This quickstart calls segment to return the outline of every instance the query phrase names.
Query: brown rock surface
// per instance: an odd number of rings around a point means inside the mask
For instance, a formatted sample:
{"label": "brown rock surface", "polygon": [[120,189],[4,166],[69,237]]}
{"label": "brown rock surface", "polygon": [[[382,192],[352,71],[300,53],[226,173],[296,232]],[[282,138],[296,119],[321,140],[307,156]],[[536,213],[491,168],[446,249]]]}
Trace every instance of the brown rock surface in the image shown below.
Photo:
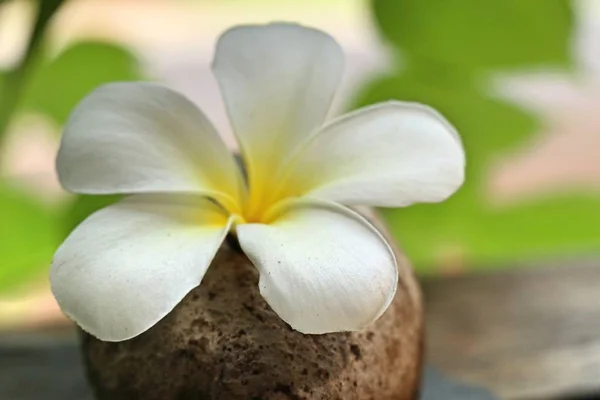
{"label": "brown rock surface", "polygon": [[168,316],[147,332],[129,341],[116,343],[103,342],[83,333],[83,352],[89,375],[98,399],[191,400],[257,400],[344,399],[403,400],[416,399],[419,382],[423,331],[422,308],[418,287],[405,258],[397,251],[400,267],[399,289],[391,306],[377,322],[362,332],[319,335],[304,335],[293,330],[270,309],[258,292],[258,276],[256,270],[243,254],[224,246],[212,264],[201,285],[192,291]]}

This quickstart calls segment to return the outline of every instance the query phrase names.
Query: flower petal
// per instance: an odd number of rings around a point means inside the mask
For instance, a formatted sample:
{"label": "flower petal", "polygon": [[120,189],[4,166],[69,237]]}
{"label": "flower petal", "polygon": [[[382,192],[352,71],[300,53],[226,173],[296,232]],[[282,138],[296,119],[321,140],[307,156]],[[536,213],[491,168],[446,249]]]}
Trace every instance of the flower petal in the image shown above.
{"label": "flower petal", "polygon": [[343,116],[324,127],[312,137],[297,154],[290,166],[290,175],[283,188],[284,196],[308,194],[310,196],[342,203],[390,207],[406,206],[418,202],[438,202],[447,198],[459,188],[464,180],[465,156],[459,136],[453,127],[437,112],[423,105],[398,102],[388,102],[365,108]]}
{"label": "flower petal", "polygon": [[225,194],[237,200],[241,181],[234,160],[211,123],[191,102],[181,95],[165,87],[150,83],[111,83],[97,89],[82,101],[72,114],[65,128],[57,160],[57,169],[62,185],[68,190],[79,193],[98,194],[165,192],[188,192],[208,194]]}
{"label": "flower petal", "polygon": [[294,147],[324,121],[342,74],[344,58],[341,48],[330,36],[320,31],[293,24],[277,24],[259,26],[243,26],[234,28],[224,33],[218,41],[212,69],[219,83],[234,131],[237,136],[248,168],[250,184],[253,194],[261,191],[260,186],[266,183],[265,173],[272,179],[282,161],[288,156]]}
{"label": "flower petal", "polygon": [[398,274],[394,253],[378,231],[358,214],[342,206],[315,200],[296,200],[279,207],[271,223],[238,225],[237,234],[241,247],[260,272],[259,286],[261,294],[276,313],[293,328],[304,333],[316,334],[332,332],[357,330],[374,321],[387,309],[396,291]]}
{"label": "flower petal", "polygon": [[105,341],[119,341],[129,339],[149,329],[173,309],[187,293],[199,284],[220,245],[229,229],[230,222],[222,210],[208,200],[194,196],[183,198],[173,196],[135,195],[94,213],[73,231],[56,253],[50,273],[52,291],[64,313],[78,323],[83,329]]}

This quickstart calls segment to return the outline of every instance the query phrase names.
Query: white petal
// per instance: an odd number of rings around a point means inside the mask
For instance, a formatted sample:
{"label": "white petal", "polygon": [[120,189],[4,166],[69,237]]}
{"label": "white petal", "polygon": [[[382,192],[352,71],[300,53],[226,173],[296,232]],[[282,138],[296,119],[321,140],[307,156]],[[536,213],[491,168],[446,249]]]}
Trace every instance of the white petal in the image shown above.
{"label": "white petal", "polygon": [[345,204],[355,204],[390,207],[406,206],[418,202],[437,202],[446,199],[460,187],[464,179],[465,157],[460,139],[454,128],[439,114],[428,107],[416,104],[397,102],[388,102],[362,109],[344,116],[324,127],[312,137],[298,153],[290,165],[291,170],[289,180],[284,184],[285,195],[305,195],[335,201]]}
{"label": "white petal", "polygon": [[232,157],[210,121],[185,97],[169,89],[155,84],[138,82],[109,84],[99,88],[86,97],[73,112],[65,128],[57,160],[57,168],[60,180],[65,188],[74,192],[94,194],[163,192],[224,193],[234,198],[238,197],[239,175]]}
{"label": "white petal", "polygon": [[356,213],[339,205],[313,200],[296,201],[281,206],[272,223],[239,225],[237,231],[240,245],[260,272],[260,293],[276,313],[293,328],[304,333],[316,334],[332,332],[357,330],[374,321],[387,309],[396,291],[398,275],[395,256],[383,237],[363,218]]}
{"label": "white petal", "polygon": [[220,245],[229,229],[230,222],[220,209],[210,201],[197,197],[183,199],[170,196],[135,195],[121,202],[94,213],[73,231],[56,253],[50,273],[51,288],[63,312],[79,324],[83,329],[105,341],[120,341],[134,337],[150,328],[171,311],[187,293],[199,284]]}
{"label": "white petal", "polygon": [[243,26],[234,28],[224,33],[218,42],[213,65],[213,70],[219,83],[230,118],[248,166],[251,185],[255,182],[255,176],[266,173],[272,175],[277,172],[277,166],[301,140],[305,138],[324,121],[342,73],[344,59],[342,50],[332,38],[323,32],[293,24],[279,24],[259,26]]}

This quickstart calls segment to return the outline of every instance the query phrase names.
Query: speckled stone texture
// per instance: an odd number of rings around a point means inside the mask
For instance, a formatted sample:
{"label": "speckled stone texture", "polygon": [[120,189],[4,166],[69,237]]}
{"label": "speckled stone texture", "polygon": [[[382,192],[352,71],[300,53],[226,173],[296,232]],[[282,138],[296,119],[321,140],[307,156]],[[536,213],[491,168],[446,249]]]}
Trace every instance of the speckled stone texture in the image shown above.
{"label": "speckled stone texture", "polygon": [[398,252],[400,275],[398,292],[388,311],[374,324],[362,332],[319,335],[304,335],[294,331],[273,312],[258,293],[258,273],[244,255],[224,245],[211,266],[201,285],[191,292],[168,316],[147,332],[129,341],[118,343],[102,342],[86,334],[82,334],[82,346],[89,377],[98,399],[125,400],[298,400],[302,399],[383,400],[411,400],[417,398],[421,367],[423,327],[421,298],[416,282],[405,258]]}

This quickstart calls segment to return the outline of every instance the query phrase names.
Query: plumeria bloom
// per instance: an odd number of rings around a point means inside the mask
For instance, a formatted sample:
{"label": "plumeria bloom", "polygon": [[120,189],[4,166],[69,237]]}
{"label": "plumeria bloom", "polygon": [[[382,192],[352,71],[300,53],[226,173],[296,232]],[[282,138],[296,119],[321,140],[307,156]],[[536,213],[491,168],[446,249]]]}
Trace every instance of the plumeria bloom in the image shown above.
{"label": "plumeria bloom", "polygon": [[439,114],[425,106],[394,101],[367,107],[326,122],[326,115],[342,74],[344,56],[338,44],[324,32],[291,24],[234,27],[219,38],[212,67],[219,84],[243,157],[247,177],[242,175],[234,159],[205,115],[182,95],[153,83],[115,83],[98,88],[80,103],[66,125],[56,164],[62,186],[73,192],[88,194],[129,194],[124,200],[98,211],[81,223],[57,250],[50,275],[53,292],[64,313],[90,333],[105,341],[122,341],[143,333],[169,313],[202,279],[227,234],[233,235],[260,273],[259,291],[271,308],[294,329],[309,334],[357,330],[377,319],[388,307],[397,289],[397,262],[389,244],[371,224],[346,205],[397,207],[419,202],[439,202],[451,195],[463,183],[465,160],[461,142],[453,127]]}

